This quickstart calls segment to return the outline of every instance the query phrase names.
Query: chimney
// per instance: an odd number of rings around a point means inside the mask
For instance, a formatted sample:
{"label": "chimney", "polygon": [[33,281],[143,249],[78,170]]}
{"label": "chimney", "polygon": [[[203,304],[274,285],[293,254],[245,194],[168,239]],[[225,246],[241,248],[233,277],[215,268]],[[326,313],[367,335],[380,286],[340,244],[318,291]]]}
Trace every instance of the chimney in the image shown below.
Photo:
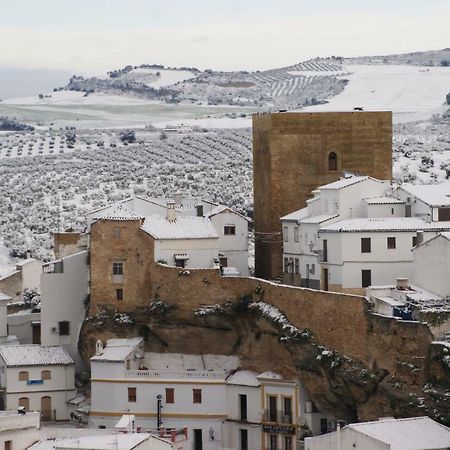
{"label": "chimney", "polygon": [[168,200],[167,203],[167,217],[166,217],[168,221],[175,221],[177,215],[175,207],[175,202],[172,200]]}
{"label": "chimney", "polygon": [[201,204],[197,204],[196,207],[197,213],[197,217],[203,217],[204,215],[203,209],[203,205]]}
{"label": "chimney", "polygon": [[408,289],[408,286],[409,282],[408,278],[397,278],[396,281],[396,288],[399,290],[404,290]]}
{"label": "chimney", "polygon": [[98,356],[102,355],[103,351],[103,344],[101,340],[98,340],[96,343],[96,356]]}
{"label": "chimney", "polygon": [[175,204],[176,206],[180,206],[182,203],[182,194],[180,192],[176,192],[174,196]]}

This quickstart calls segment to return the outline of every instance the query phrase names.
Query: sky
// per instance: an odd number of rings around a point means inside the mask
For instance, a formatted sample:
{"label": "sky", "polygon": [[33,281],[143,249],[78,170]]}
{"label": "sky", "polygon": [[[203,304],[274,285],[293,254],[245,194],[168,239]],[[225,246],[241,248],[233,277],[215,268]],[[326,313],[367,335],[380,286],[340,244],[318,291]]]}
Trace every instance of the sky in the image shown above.
{"label": "sky", "polygon": [[195,66],[201,69],[210,68],[220,70],[255,70],[289,65],[311,57],[336,55],[351,56],[398,53],[450,47],[450,0],[189,0],[17,0],[1,0],[0,27],[0,67],[66,71],[86,75],[95,75],[130,64],[157,63],[169,66]]}

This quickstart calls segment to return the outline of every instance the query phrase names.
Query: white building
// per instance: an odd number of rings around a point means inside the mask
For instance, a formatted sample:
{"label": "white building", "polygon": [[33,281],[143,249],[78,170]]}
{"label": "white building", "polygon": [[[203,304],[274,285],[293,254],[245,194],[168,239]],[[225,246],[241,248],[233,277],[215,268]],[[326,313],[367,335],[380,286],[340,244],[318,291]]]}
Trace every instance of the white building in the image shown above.
{"label": "white building", "polygon": [[[182,261],[182,259],[174,259],[174,250],[180,255],[190,257],[186,262],[186,267],[213,267],[213,263],[208,255],[207,263],[199,254],[197,247],[208,252],[218,259],[223,267],[235,267],[243,275],[248,275],[248,219],[228,207],[196,198],[187,198],[175,194],[174,199],[133,197],[104,207],[91,212],[87,216],[87,232],[95,220],[109,217],[114,218],[120,217],[122,221],[127,218],[143,218],[147,224],[154,221],[154,227],[159,229],[162,222],[167,224],[167,220],[180,223],[171,228],[179,228],[177,229],[196,227],[200,230],[208,231],[209,239],[213,238],[210,226],[215,229],[214,237],[215,241],[214,245],[205,241],[199,243],[194,241],[190,232],[185,233],[189,242],[178,242],[162,243],[154,251],[168,258],[155,258],[166,260],[169,265],[175,265],[175,261]],[[191,246],[194,253],[193,259],[190,256]],[[206,249],[201,247],[208,244]]]}
{"label": "white building", "polygon": [[450,182],[443,183],[430,185],[421,185],[403,184],[393,191],[393,196],[405,202],[405,216],[420,217],[427,221],[450,221]]}
{"label": "white building", "polygon": [[40,436],[40,412],[29,412],[25,414],[20,414],[15,411],[0,411],[0,448],[7,450],[22,450],[27,448],[38,440]]}
{"label": "white building", "polygon": [[427,417],[418,417],[414,418],[400,419],[388,418],[373,422],[357,423],[349,425],[336,432],[320,436],[305,439],[305,450],[417,450],[446,449],[450,448],[450,429],[438,423]]}
{"label": "white building", "polygon": [[[406,208],[414,202],[411,193],[407,196],[401,188],[396,189],[394,198],[388,182],[378,180],[367,177],[348,177],[321,187],[312,193],[315,197],[307,201],[307,207],[281,218],[283,230],[284,283],[348,293],[364,294],[366,287],[372,284],[387,285],[395,284],[396,278],[401,277],[411,278],[413,261],[411,249],[418,243],[417,233],[421,232],[418,239],[427,239],[442,231],[450,230],[450,222],[425,221],[426,214],[417,214],[423,210]],[[404,217],[411,214],[415,217]],[[443,199],[436,202],[441,204]]]}
{"label": "white building", "polygon": [[2,393],[0,398],[2,410],[16,410],[20,405],[28,411],[40,411],[44,420],[69,420],[69,410],[67,402],[75,396],[75,383],[74,362],[62,347],[43,347],[39,345],[0,345],[0,382]]}
{"label": "white building", "polygon": [[248,371],[237,371],[240,362],[237,357],[214,355],[192,355],[143,353],[141,338],[109,340],[105,348],[98,342],[97,353],[91,360],[91,425],[96,427],[103,426],[110,427],[124,412],[136,415],[137,424],[143,427],[157,428],[159,416],[163,427],[170,428],[188,427],[188,444],[191,448],[209,450],[227,448],[246,450],[258,448],[283,449],[296,448],[299,410],[299,392],[298,383],[282,379],[279,375],[271,373],[256,374]]}
{"label": "white building", "polygon": [[89,278],[88,251],[84,251],[44,264],[41,276],[41,344],[45,346],[63,346],[75,362],[77,371],[82,370],[85,365],[78,351],[78,343],[80,331],[86,314],[86,303],[89,292]]}

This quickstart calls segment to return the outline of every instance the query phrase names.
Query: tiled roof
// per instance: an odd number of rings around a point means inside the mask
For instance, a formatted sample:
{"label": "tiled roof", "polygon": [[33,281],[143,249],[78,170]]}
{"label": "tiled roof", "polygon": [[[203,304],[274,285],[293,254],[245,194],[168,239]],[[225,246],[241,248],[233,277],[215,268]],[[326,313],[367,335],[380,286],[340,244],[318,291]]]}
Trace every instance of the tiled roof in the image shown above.
{"label": "tiled roof", "polygon": [[450,182],[443,183],[431,185],[418,185],[404,184],[399,187],[402,189],[408,193],[422,201],[424,203],[432,207],[450,207]]}
{"label": "tiled roof", "polygon": [[294,221],[300,220],[308,216],[308,208],[306,207],[301,209],[300,209],[282,217],[281,216],[281,220]]}
{"label": "tiled roof", "polygon": [[94,219],[107,220],[138,220],[142,218],[136,214],[130,209],[123,205],[123,203],[118,203],[109,208],[105,210],[100,211],[99,214],[93,217]]}
{"label": "tiled roof", "polygon": [[321,214],[323,215],[319,215],[307,217],[301,220],[301,223],[310,224],[319,224],[337,217],[340,216],[337,214]]}
{"label": "tiled roof", "polygon": [[371,179],[376,181],[380,181],[375,179],[368,176],[352,176],[347,178],[343,178],[339,180],[319,187],[320,190],[341,189],[361,182],[366,180],[370,178]]}
{"label": "tiled roof", "polygon": [[231,375],[226,380],[227,384],[233,385],[250,386],[257,387],[261,385],[261,382],[257,378],[257,373],[247,370],[239,370]]}
{"label": "tiled roof", "polygon": [[376,197],[363,199],[369,204],[375,204],[373,205],[380,204],[403,204],[406,202],[393,197],[389,197],[386,196],[382,197]]}
{"label": "tiled roof", "polygon": [[31,366],[58,365],[67,365],[74,364],[74,362],[65,349],[60,346],[49,346],[31,345],[0,345],[0,355],[3,359],[8,367]]}
{"label": "tiled roof", "polygon": [[394,218],[365,218],[347,219],[322,227],[318,232],[345,232],[386,231],[446,231],[450,230],[450,222],[426,222],[420,218],[404,217],[396,217]]}
{"label": "tiled roof", "polygon": [[171,221],[167,220],[167,218],[159,215],[154,215],[146,217],[141,229],[157,239],[217,239],[218,235],[210,220],[207,218],[191,216],[183,216],[178,214],[175,220]]}
{"label": "tiled roof", "polygon": [[107,341],[107,345],[103,350],[102,354],[97,356],[97,355],[92,357],[91,360],[96,361],[107,361],[116,362],[123,361],[137,348],[138,348],[143,339],[138,337],[137,338],[127,339],[111,339]]}
{"label": "tiled roof", "polygon": [[428,417],[414,417],[416,418],[396,419],[382,419],[378,421],[352,424],[344,428],[350,428],[360,433],[364,434],[389,445],[391,450],[437,449],[450,448],[450,429],[434,421]]}

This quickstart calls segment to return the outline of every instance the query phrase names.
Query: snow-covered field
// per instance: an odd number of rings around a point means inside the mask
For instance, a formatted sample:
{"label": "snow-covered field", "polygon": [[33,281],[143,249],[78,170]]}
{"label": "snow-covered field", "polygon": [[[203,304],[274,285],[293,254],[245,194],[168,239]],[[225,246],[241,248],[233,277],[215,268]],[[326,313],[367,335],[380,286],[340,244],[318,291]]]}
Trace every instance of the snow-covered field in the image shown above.
{"label": "snow-covered field", "polygon": [[137,68],[130,72],[131,74],[135,73],[144,74],[149,74],[155,76],[159,73],[160,75],[153,81],[148,81],[147,85],[156,89],[173,85],[180,82],[193,78],[196,75],[192,72],[183,70],[167,70],[159,71],[155,69]]}
{"label": "snow-covered field", "polygon": [[305,108],[306,111],[337,111],[353,109],[355,107],[363,107],[367,110],[392,110],[394,114],[394,121],[398,123],[429,120],[434,114],[441,114],[446,109],[443,105],[446,95],[450,90],[450,67],[422,67],[402,65],[351,65],[346,68],[353,74],[345,76],[351,81],[342,93],[329,100],[329,104],[313,106]]}

